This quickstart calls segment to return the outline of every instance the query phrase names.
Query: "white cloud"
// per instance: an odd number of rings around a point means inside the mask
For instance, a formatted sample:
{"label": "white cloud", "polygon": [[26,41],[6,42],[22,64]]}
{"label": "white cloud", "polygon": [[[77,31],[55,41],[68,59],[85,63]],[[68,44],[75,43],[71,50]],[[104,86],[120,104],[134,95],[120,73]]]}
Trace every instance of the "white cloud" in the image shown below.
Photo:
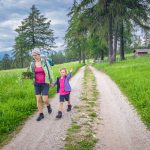
{"label": "white cloud", "polygon": [[0,39],[1,40],[6,40],[10,38],[10,34],[6,34],[8,33],[4,34],[1,34]]}
{"label": "white cloud", "polygon": [[54,25],[60,24],[65,25],[67,25],[67,18],[65,14],[67,12],[63,10],[64,11],[58,11],[60,12],[56,11],[50,12],[46,12],[44,15],[51,20],[51,24]]}
{"label": "white cloud", "polygon": [[21,20],[8,20],[1,23],[0,24],[0,28],[12,28],[10,29],[15,30],[20,24],[21,26],[21,21],[23,20],[19,19]]}
{"label": "white cloud", "polygon": [[53,29],[54,29],[54,35],[59,38],[55,40],[57,41],[55,41],[56,43],[57,48],[54,49],[57,51],[64,50],[64,41],[63,37],[65,36],[65,32],[67,28],[68,23],[68,19],[66,15],[67,12],[64,10],[60,10],[62,11],[58,11],[46,12],[44,14],[47,18],[51,20],[51,24]]}
{"label": "white cloud", "polygon": [[53,19],[51,22],[52,25],[62,24],[63,26],[64,24],[67,25],[66,21],[65,20]]}
{"label": "white cloud", "polygon": [[64,50],[64,42],[63,41],[59,43],[58,42],[56,46],[58,46],[53,50],[57,51],[61,51]]}
{"label": "white cloud", "polygon": [[11,51],[12,49],[12,47],[1,47],[0,45],[0,49],[2,49],[2,51]]}

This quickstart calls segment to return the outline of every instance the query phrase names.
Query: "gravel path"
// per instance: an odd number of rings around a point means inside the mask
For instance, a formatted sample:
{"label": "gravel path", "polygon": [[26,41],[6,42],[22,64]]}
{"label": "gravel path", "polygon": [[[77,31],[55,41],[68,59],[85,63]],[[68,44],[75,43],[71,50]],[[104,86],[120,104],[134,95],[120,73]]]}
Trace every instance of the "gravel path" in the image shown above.
{"label": "gravel path", "polygon": [[106,74],[99,71],[91,67],[92,70],[95,75],[97,82],[97,87],[100,93],[100,116],[102,119],[100,125],[99,124],[97,135],[100,139],[96,146],[96,150],[150,150],[150,132],[146,130],[146,128],[139,118],[136,112],[133,108],[129,103],[127,99],[121,92],[117,86]]}
{"label": "gravel path", "polygon": [[[64,146],[64,141],[67,130],[69,127],[71,123],[71,119],[74,115],[75,113],[75,109],[74,109],[70,112],[66,112],[66,110],[64,110],[64,115],[62,119],[58,120],[54,119],[57,113],[59,99],[57,94],[53,99],[52,97],[51,104],[53,109],[53,113],[49,116],[46,109],[44,109],[45,118],[40,122],[35,121],[37,116],[37,113],[27,120],[27,121],[20,132],[11,140],[9,144],[3,147],[3,150],[58,150]],[[72,78],[70,82],[72,87],[72,91],[71,96],[72,105],[76,105],[79,103],[80,99],[79,100],[81,89],[82,80],[84,73],[84,67],[82,67],[73,78]]]}

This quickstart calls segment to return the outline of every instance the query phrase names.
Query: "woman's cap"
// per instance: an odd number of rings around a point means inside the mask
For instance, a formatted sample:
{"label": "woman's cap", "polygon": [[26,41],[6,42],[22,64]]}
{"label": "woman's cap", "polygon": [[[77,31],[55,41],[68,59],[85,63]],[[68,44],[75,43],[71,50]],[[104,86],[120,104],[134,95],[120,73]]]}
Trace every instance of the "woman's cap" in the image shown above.
{"label": "woman's cap", "polygon": [[35,47],[32,51],[32,56],[36,54],[40,55],[41,54],[40,49],[36,48]]}

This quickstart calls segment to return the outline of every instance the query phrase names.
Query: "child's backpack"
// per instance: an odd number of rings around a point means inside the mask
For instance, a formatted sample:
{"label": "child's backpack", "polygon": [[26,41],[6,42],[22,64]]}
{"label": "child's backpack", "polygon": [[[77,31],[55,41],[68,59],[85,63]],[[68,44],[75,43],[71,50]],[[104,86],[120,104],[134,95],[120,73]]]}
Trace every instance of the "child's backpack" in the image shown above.
{"label": "child's backpack", "polygon": [[41,55],[42,59],[49,63],[50,66],[54,66],[54,61],[50,58],[44,55]]}
{"label": "child's backpack", "polygon": [[47,60],[50,65],[50,66],[54,66],[54,61],[50,58],[47,59]]}

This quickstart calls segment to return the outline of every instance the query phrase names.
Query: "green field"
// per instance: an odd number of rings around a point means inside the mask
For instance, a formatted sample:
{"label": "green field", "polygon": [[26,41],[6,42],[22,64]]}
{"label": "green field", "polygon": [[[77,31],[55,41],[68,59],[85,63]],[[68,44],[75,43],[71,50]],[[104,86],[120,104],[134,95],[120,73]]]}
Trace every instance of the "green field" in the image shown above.
{"label": "green field", "polygon": [[118,85],[123,92],[128,98],[129,100],[133,105],[136,109],[138,113],[143,121],[147,126],[150,130],[150,57],[141,57],[134,59],[130,59],[123,61],[117,62],[116,64],[110,65],[108,63],[94,64],[94,67],[107,73]]}
{"label": "green field", "polygon": [[[7,139],[9,134],[13,132],[19,125],[23,124],[24,120],[36,110],[36,102],[34,92],[33,82],[30,80],[23,80],[21,79],[21,75],[24,70],[25,69],[16,69],[14,70],[0,71],[0,143]],[[58,75],[59,77],[59,70],[61,67],[65,67],[68,69],[73,68],[73,74],[83,65],[75,62],[73,63],[69,63],[58,65],[53,66],[53,71],[55,79]],[[55,88],[53,88],[50,92],[49,96],[53,96],[56,92]]]}

